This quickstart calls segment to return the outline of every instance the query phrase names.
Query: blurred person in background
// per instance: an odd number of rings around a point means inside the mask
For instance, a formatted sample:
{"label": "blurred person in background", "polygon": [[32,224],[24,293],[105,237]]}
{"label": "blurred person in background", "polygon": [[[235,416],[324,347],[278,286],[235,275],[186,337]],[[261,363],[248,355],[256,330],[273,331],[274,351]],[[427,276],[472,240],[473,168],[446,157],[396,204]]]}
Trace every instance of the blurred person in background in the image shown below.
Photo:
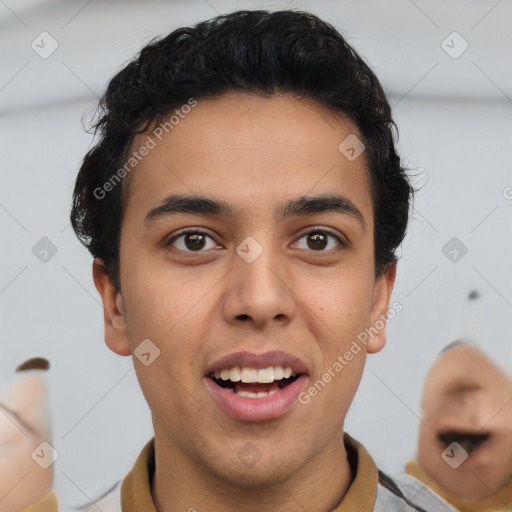
{"label": "blurred person in background", "polygon": [[14,375],[5,382],[1,383],[0,392],[0,512],[56,512],[58,506],[56,494],[52,491],[54,474],[53,462],[55,454],[51,448],[51,423],[46,374],[50,364],[46,359],[37,357],[26,361],[18,366]]}
{"label": "blurred person in background", "polygon": [[468,342],[458,341],[450,345],[439,355],[426,376],[422,400],[422,420],[419,431],[416,460],[409,461],[406,467],[407,473],[419,479],[462,512],[499,511],[512,510],[512,378],[505,373],[481,350]]}

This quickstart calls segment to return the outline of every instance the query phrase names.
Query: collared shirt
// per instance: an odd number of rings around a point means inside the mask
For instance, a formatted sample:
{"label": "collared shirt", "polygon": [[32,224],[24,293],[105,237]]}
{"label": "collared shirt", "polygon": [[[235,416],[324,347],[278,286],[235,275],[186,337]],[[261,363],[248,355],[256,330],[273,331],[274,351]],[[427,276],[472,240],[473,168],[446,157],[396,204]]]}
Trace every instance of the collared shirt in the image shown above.
{"label": "collared shirt", "polygon": [[20,512],[58,512],[58,502],[56,494],[52,491],[45,496],[36,502],[22,509]]}
{"label": "collared shirt", "polygon": [[[354,478],[341,502],[330,512],[456,512],[456,510],[445,502],[418,480],[408,475],[401,475],[392,479],[378,470],[373,460],[363,446],[345,433],[344,438],[348,459]],[[91,512],[99,508],[104,512],[157,512],[151,493],[151,482],[155,470],[154,437],[146,444],[129,474],[108,493],[89,507],[81,507],[80,511]]]}
{"label": "collared shirt", "polygon": [[449,493],[438,484],[428,475],[423,470],[416,460],[410,460],[406,466],[406,473],[421,481],[427,485],[439,495],[462,512],[508,512],[512,511],[512,479],[499,491],[490,495],[487,499],[463,499]]}

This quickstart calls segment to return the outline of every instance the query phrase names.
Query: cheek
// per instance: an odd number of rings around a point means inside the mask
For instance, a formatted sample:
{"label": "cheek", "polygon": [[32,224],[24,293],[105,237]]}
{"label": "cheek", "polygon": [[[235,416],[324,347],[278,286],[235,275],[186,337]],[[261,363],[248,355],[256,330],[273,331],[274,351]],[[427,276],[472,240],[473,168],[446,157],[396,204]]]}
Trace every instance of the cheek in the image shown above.
{"label": "cheek", "polygon": [[[447,479],[453,477],[458,478],[457,473],[447,466],[446,462],[442,458],[442,454],[445,448],[439,441],[436,435],[429,431],[426,427],[421,426],[419,434],[416,457],[417,462],[426,474],[433,478],[442,486],[448,484]],[[463,464],[459,469],[463,468]]]}
{"label": "cheek", "polygon": [[168,396],[179,402],[183,389],[179,386],[191,387],[194,374],[194,362],[198,360],[199,342],[203,338],[202,325],[198,320],[204,313],[204,304],[198,301],[198,295],[201,291],[202,286],[184,286],[183,276],[178,277],[156,265],[142,265],[138,268],[127,266],[127,277],[123,285],[123,294],[125,307],[127,335],[133,352],[144,339],[149,339],[160,351],[157,359],[149,366],[145,366],[134,359],[138,378],[147,400],[151,405],[153,396],[159,397],[164,389],[173,390]]}
{"label": "cheek", "polygon": [[438,461],[439,454],[437,437],[424,426],[422,425],[420,429],[418,440],[418,448],[417,453],[418,461],[423,468],[432,471],[440,461]]}
{"label": "cheek", "polygon": [[358,276],[357,271],[349,275],[341,275],[334,279],[325,280],[323,286],[316,288],[312,301],[316,306],[317,314],[326,335],[317,337],[319,340],[328,339],[328,347],[335,352],[346,351],[345,347],[370,325],[371,313],[373,302],[373,282]]}
{"label": "cheek", "polygon": [[343,417],[341,411],[347,411],[358,387],[366,359],[366,349],[364,344],[358,337],[370,324],[370,317],[373,293],[372,280],[366,279],[356,272],[347,275],[339,274],[336,279],[325,279],[321,285],[309,290],[307,305],[316,314],[303,317],[311,319],[309,328],[317,341],[319,366],[314,370],[314,377],[306,391],[319,406],[340,411],[339,419]]}
{"label": "cheek", "polygon": [[177,332],[190,327],[188,318],[198,300],[202,287],[196,284],[192,286],[189,279],[188,285],[183,282],[184,278],[165,270],[156,265],[142,265],[138,268],[127,266],[126,276],[123,285],[123,294],[125,306],[128,334],[132,343],[137,344],[141,339],[148,338],[157,340],[161,343],[166,343]]}

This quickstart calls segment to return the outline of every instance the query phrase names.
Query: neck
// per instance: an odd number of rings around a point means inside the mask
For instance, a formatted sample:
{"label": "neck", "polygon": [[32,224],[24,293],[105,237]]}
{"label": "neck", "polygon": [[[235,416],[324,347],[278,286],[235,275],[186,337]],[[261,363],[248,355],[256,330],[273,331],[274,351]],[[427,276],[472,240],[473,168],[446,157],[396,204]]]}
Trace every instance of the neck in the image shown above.
{"label": "neck", "polygon": [[174,512],[180,510],[192,512],[206,510],[210,512],[225,512],[229,511],[246,512],[258,512],[263,508],[278,512],[295,512],[299,509],[329,512],[336,508],[348,490],[353,478],[343,440],[343,432],[341,428],[341,434],[331,441],[322,452],[308,462],[299,470],[280,482],[262,487],[252,486],[246,482],[240,487],[233,483],[233,474],[227,474],[224,479],[208,471],[204,463],[191,460],[181,449],[171,442],[155,433],[155,471],[152,482],[151,491],[157,512]]}

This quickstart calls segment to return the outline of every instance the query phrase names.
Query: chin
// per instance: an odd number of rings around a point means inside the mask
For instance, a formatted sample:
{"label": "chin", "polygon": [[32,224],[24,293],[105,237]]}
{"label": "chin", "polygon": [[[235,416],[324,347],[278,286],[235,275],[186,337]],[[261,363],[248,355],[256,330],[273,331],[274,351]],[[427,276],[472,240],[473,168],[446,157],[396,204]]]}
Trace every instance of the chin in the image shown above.
{"label": "chin", "polygon": [[469,475],[459,475],[457,479],[452,480],[448,479],[437,483],[449,492],[454,495],[467,500],[479,500],[486,499],[490,497],[501,488],[501,484],[493,485],[489,485],[489,482],[484,483],[471,474]]}
{"label": "chin", "polygon": [[240,472],[237,474],[230,474],[228,479],[226,475],[225,480],[235,487],[248,491],[252,490],[257,491],[264,489],[269,489],[273,487],[278,486],[286,481],[294,472],[289,467],[285,468],[268,467],[265,464],[265,467],[260,467],[257,471],[253,468],[249,469],[244,472]]}
{"label": "chin", "polygon": [[[279,485],[285,482],[301,467],[300,461],[292,461],[278,456],[265,460],[263,457],[253,464],[241,464],[237,453],[234,453],[230,463],[223,464],[222,467],[210,467],[210,471],[214,474],[216,474],[218,479],[233,487],[242,489],[246,491],[268,489]],[[220,457],[215,460],[220,460]]]}

